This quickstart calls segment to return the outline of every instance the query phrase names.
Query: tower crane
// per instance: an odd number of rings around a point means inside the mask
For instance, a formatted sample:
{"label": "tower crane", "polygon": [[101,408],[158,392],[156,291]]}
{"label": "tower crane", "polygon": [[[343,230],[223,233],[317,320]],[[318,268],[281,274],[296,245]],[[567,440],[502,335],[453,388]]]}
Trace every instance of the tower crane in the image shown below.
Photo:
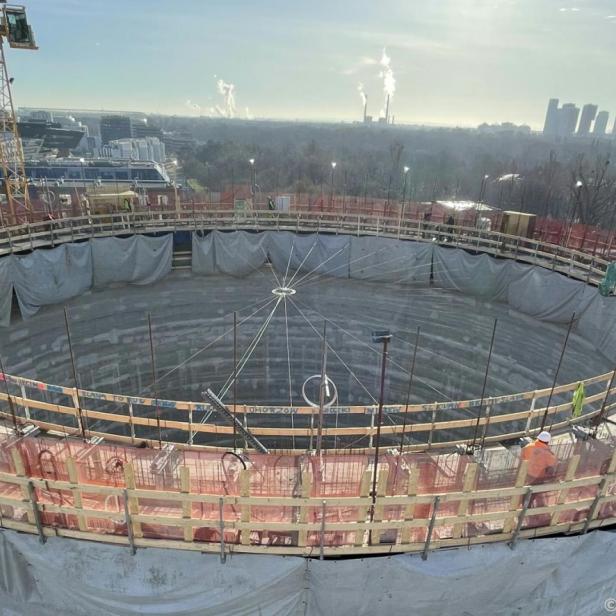
{"label": "tower crane", "polygon": [[0,0],[0,164],[2,168],[2,192],[0,206],[0,224],[6,224],[2,211],[8,206],[8,224],[17,224],[28,220],[31,210],[22,144],[19,135],[16,115],[12,97],[11,86],[13,78],[9,76],[4,50],[5,42],[12,48],[34,50],[38,50],[31,27],[28,23],[24,6],[6,4],[6,0]]}

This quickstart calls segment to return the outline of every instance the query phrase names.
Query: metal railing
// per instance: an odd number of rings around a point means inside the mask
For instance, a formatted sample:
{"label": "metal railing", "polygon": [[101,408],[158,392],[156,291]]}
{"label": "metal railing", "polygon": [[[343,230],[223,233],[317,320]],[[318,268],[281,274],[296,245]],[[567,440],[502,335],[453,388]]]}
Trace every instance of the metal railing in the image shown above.
{"label": "metal railing", "polygon": [[516,260],[540,266],[592,284],[599,284],[610,262],[597,256],[542,241],[475,228],[388,217],[355,214],[264,211],[235,212],[228,209],[197,209],[193,211],[158,211],[103,214],[65,218],[10,227],[0,227],[0,255],[23,252],[91,238],[128,234],[144,234],[218,229],[259,231],[272,230],[378,236],[423,242],[435,242],[439,244]]}

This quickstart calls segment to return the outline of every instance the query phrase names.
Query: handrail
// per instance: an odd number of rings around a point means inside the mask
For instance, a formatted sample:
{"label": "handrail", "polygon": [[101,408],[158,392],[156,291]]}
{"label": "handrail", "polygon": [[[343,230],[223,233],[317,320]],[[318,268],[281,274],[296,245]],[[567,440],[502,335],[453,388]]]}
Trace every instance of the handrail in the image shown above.
{"label": "handrail", "polygon": [[[101,436],[110,441],[126,442],[127,437],[116,434],[111,430],[91,430],[92,421],[103,421],[129,427],[133,444],[138,441],[153,442],[147,437],[138,436],[136,427],[180,431],[186,435],[181,439],[165,441],[179,446],[210,447],[212,443],[201,446],[193,444],[196,435],[227,436],[234,432],[227,424],[201,423],[194,416],[194,412],[208,413],[212,408],[207,404],[109,394],[54,385],[6,374],[2,375],[8,384],[18,385],[23,395],[10,395],[17,421],[32,423],[47,430],[83,432],[92,436]],[[545,417],[550,418],[553,431],[587,422],[598,415],[606,416],[615,407],[616,403],[606,404],[607,399],[616,392],[611,372],[582,381],[589,394],[585,400],[586,411],[578,417],[572,417],[572,400],[557,405],[554,395],[575,391],[579,382],[524,393],[483,399],[484,408],[493,410],[478,418],[449,419],[441,420],[437,416],[448,410],[478,407],[477,400],[469,400],[456,403],[441,403],[409,405],[408,414],[432,412],[431,421],[382,425],[381,435],[411,435],[416,438],[420,433],[429,433],[425,443],[409,443],[406,448],[410,451],[448,448],[468,441],[456,432],[478,426],[485,430],[484,442],[491,443],[535,434],[541,430],[540,421]],[[314,426],[296,427],[262,427],[251,422],[251,432],[260,437],[279,438],[314,437]],[[322,427],[324,437],[372,437],[377,427],[371,424],[348,427]],[[317,412],[310,407],[288,408],[253,407],[241,405],[235,411],[248,416],[257,408],[259,415],[274,411],[285,414],[311,415]],[[27,388],[40,392],[48,392],[66,397],[71,405],[49,402],[26,396]],[[109,401],[125,405],[124,411],[97,410],[83,403],[87,399]],[[153,417],[135,410],[139,406],[180,412],[176,418]],[[513,432],[501,431],[488,435],[488,427],[512,423],[524,423],[524,429]],[[352,412],[373,418],[376,411],[374,406],[366,407],[342,407],[343,413]],[[510,412],[506,408],[510,401],[530,400],[528,409]],[[387,413],[405,414],[406,409],[399,405],[387,405]],[[555,401],[549,408],[538,405],[537,401],[547,397]],[[591,386],[607,382],[604,388],[591,394]],[[45,411],[45,420],[33,416],[32,410]],[[0,391],[0,400],[8,401],[10,394]],[[12,419],[10,412],[0,410],[0,416]],[[506,405],[502,412],[493,412],[498,404]],[[59,420],[63,417],[71,418],[71,425]],[[360,447],[361,451],[371,450],[372,442],[366,447]],[[285,451],[297,452],[303,449],[285,448]],[[341,408],[329,408],[329,415]],[[49,414],[59,418],[50,422]],[[355,449],[343,448],[345,454]],[[567,412],[568,418],[558,417]]]}
{"label": "handrail", "polygon": [[609,262],[603,258],[542,241],[468,227],[372,215],[325,212],[316,213],[267,211],[233,212],[228,209],[209,209],[198,211],[161,211],[96,214],[38,222],[10,227],[0,227],[0,255],[16,253],[83,239],[128,233],[147,233],[207,229],[234,229],[265,230],[270,229],[327,232],[390,237],[426,242],[433,242],[452,247],[459,247],[534,263],[540,266],[561,271],[574,278],[594,283],[599,282]]}
{"label": "handrail", "polygon": [[[430,549],[494,542],[508,542],[560,533],[578,533],[616,523],[616,451],[611,443],[599,440],[594,448],[581,443],[572,450],[555,449],[556,455],[564,455],[556,475],[539,483],[529,478],[526,461],[504,468],[502,455],[497,452],[487,465],[495,465],[493,472],[463,455],[457,457],[452,468],[453,478],[443,485],[430,469],[442,463],[445,458],[430,459],[422,455],[384,455],[379,466],[374,516],[365,515],[373,501],[370,492],[371,458],[357,456],[346,482],[355,492],[329,493],[328,478],[320,471],[320,464],[344,464],[333,456],[313,465],[303,457],[280,468],[270,464],[274,456],[260,456],[243,469],[224,471],[224,461],[215,457],[191,457],[159,473],[151,464],[155,451],[142,460],[139,449],[99,448],[86,444],[68,446],[66,451],[52,445],[52,439],[8,439],[0,443],[0,503],[3,507],[3,527],[46,536],[61,536],[143,547],[160,547],[217,552],[222,548],[219,528],[224,528],[224,543],[231,551],[312,556],[314,548],[322,545],[325,556],[413,552],[426,552],[428,527],[435,529],[429,540]],[[50,478],[43,467],[32,462],[43,449],[53,457],[62,475]],[[301,483],[301,491],[277,493],[274,475]],[[126,510],[109,511],[105,505],[111,495],[126,505]],[[441,505],[437,513],[430,509],[436,497]],[[203,483],[203,477],[222,478]]]}

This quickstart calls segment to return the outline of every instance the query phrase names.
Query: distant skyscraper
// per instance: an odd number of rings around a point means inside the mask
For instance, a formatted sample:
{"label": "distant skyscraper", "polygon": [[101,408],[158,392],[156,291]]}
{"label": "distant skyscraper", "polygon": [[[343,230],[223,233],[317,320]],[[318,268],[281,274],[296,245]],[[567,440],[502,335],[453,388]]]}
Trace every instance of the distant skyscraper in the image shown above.
{"label": "distant skyscraper", "polygon": [[148,123],[147,119],[140,120],[132,121],[132,137],[137,138],[153,137],[162,138],[162,131],[158,126],[152,125]]}
{"label": "distant skyscraper", "polygon": [[582,109],[580,121],[578,129],[577,134],[581,136],[586,136],[590,134],[591,125],[595,118],[598,109],[597,105],[591,104],[586,104]]}
{"label": "distant skyscraper", "polygon": [[574,134],[576,129],[580,110],[574,103],[568,103],[563,105],[561,109],[558,110],[558,121],[557,134],[561,137],[568,137]]}
{"label": "distant skyscraper", "polygon": [[554,136],[558,134],[558,129],[559,111],[558,107],[559,103],[559,99],[555,98],[549,100],[545,121],[543,134],[550,135]]}
{"label": "distant skyscraper", "polygon": [[111,141],[126,138],[130,138],[132,135],[131,121],[128,116],[110,115],[101,116],[100,125],[100,130],[102,142],[103,144],[107,144]]}
{"label": "distant skyscraper", "polygon": [[604,136],[606,132],[608,124],[609,116],[609,111],[600,111],[597,115],[594,126],[593,130],[593,134],[599,136]]}

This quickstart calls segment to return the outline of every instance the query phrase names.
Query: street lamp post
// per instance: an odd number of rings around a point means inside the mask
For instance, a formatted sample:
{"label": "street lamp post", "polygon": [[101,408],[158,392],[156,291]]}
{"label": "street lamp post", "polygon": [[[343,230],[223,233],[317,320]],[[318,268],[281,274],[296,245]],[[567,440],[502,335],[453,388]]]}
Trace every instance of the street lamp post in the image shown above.
{"label": "street lamp post", "polygon": [[405,207],[406,195],[407,187],[408,173],[410,169],[408,166],[404,166],[403,169],[404,178],[403,191],[403,195],[402,204],[400,209],[399,224],[399,230],[400,230],[402,223],[404,215]]}
{"label": "street lamp post", "polygon": [[[382,351],[380,391],[377,420],[377,429],[375,441],[375,449],[371,497],[370,522],[372,523],[374,519],[377,491],[376,493],[377,485],[378,470],[380,447],[380,441],[384,400],[384,393],[386,369],[386,365],[388,354],[388,346],[392,336],[390,330],[379,330],[372,332],[372,342],[383,344]],[[369,546],[372,542],[372,529],[369,532]]]}
{"label": "street lamp post", "polygon": [[334,179],[335,171],[337,163],[333,160],[331,163],[331,170],[330,187],[331,191],[330,192],[330,209],[331,211],[333,205],[334,191]]}
{"label": "street lamp post", "polygon": [[176,158],[172,162],[174,169],[173,188],[174,186],[174,202],[176,213],[176,217],[179,219],[181,215],[181,205],[178,193],[177,184],[177,174],[178,162]]}
{"label": "street lamp post", "polygon": [[253,209],[255,208],[256,202],[256,178],[255,159],[250,157],[249,162],[251,169],[251,193],[253,204]]}

